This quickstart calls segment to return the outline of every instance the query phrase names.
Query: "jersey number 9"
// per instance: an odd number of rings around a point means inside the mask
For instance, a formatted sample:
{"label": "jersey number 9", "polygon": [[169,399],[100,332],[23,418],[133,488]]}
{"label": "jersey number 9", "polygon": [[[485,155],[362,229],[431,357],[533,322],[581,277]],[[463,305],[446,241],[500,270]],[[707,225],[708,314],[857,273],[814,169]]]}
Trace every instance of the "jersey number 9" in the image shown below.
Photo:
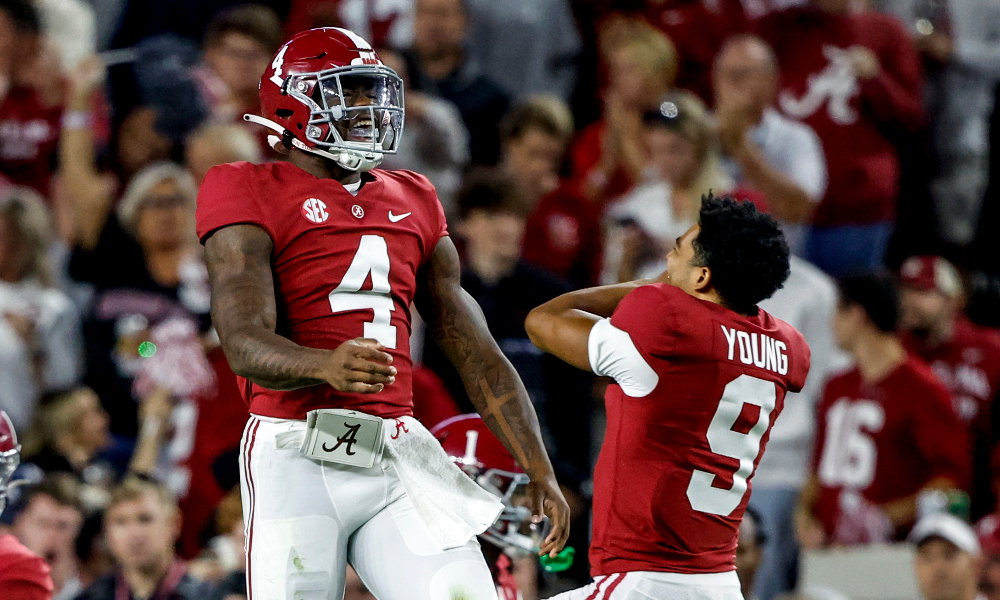
{"label": "jersey number 9", "polygon": [[[700,470],[694,470],[687,489],[687,496],[692,507],[696,511],[724,516],[729,516],[741,503],[748,487],[748,478],[752,475],[763,436],[769,427],[770,415],[776,405],[776,387],[774,383],[743,373],[725,386],[717,409],[707,431],[707,438],[711,451],[716,454],[738,460],[739,465],[733,476],[733,483],[730,489],[716,488],[712,484],[717,474]],[[743,410],[745,404],[751,404],[761,407],[757,421],[746,434],[732,430]]]}

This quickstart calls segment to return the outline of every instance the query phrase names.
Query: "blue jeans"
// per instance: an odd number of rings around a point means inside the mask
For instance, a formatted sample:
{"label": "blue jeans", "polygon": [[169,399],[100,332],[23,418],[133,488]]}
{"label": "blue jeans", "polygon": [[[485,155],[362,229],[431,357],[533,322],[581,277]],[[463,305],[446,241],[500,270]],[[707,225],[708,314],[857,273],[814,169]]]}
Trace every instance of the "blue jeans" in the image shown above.
{"label": "blue jeans", "polygon": [[893,222],[877,222],[868,224],[857,224],[832,227],[811,227],[806,240],[805,258],[835,278],[861,271],[875,270],[882,266],[887,246],[893,230]]}
{"label": "blue jeans", "polygon": [[770,600],[782,593],[792,591],[796,584],[798,564],[798,545],[795,538],[794,513],[800,491],[796,488],[772,487],[754,487],[749,505],[760,516],[763,532],[767,537],[761,563],[756,573],[753,589],[753,596],[760,600]]}

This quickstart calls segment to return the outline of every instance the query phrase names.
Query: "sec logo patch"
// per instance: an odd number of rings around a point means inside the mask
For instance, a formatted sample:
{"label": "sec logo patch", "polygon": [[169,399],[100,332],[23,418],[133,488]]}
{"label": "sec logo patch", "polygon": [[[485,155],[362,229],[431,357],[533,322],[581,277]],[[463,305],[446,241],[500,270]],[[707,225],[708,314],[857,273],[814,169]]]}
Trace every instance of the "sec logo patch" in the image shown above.
{"label": "sec logo patch", "polygon": [[302,215],[308,220],[314,223],[323,223],[329,218],[329,214],[326,209],[327,207],[324,202],[316,198],[308,198],[303,204],[301,210]]}

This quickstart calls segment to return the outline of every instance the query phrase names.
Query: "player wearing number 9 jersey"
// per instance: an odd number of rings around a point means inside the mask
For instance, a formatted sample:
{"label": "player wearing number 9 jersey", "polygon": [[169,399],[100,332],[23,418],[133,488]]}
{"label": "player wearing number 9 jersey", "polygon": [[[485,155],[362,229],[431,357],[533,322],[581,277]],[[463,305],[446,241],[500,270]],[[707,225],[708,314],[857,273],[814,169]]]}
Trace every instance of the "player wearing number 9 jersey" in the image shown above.
{"label": "player wearing number 9 jersey", "polygon": [[787,244],[773,219],[756,211],[752,204],[708,196],[702,203],[699,222],[681,237],[667,258],[667,270],[656,282],[637,282],[570,293],[537,308],[528,316],[527,329],[537,346],[579,367],[615,378],[606,395],[607,430],[595,474],[593,537],[590,556],[594,584],[558,597],[568,600],[626,598],[633,589],[650,598],[694,597],[680,594],[676,586],[697,586],[704,597],[732,600],[742,597],[734,563],[739,526],[750,496],[750,481],[787,391],[799,392],[809,370],[809,350],[800,332],[755,306],[779,288],[789,274]]}
{"label": "player wearing number 9 jersey", "polygon": [[[272,143],[289,161],[264,165],[236,163],[210,169],[198,194],[197,223],[212,286],[212,316],[224,350],[251,410],[241,452],[241,484],[246,534],[248,600],[282,600],[305,597],[335,600],[343,597],[346,563],[350,563],[379,600],[445,600],[458,594],[470,600],[495,600],[497,592],[474,536],[489,526],[502,508],[467,479],[413,415],[409,347],[411,302],[418,307],[430,333],[463,377],[469,396],[488,425],[529,475],[533,515],[549,515],[553,528],[540,550],[556,555],[568,537],[568,510],[542,442],[534,409],[520,380],[491,337],[480,309],[462,287],[458,257],[433,187],[422,175],[376,169],[384,154],[396,151],[403,126],[402,81],[360,36],[344,29],[326,28],[301,32],[281,47],[260,82],[262,114],[245,117],[273,130]],[[360,412],[367,424],[382,422],[386,451],[380,455],[377,433],[363,443],[359,423],[348,424]],[[309,433],[337,438],[310,450],[300,452]],[[324,421],[337,432],[303,421],[311,410],[327,410]],[[347,459],[362,452],[373,457],[369,467]],[[355,410],[349,417],[329,410]]]}

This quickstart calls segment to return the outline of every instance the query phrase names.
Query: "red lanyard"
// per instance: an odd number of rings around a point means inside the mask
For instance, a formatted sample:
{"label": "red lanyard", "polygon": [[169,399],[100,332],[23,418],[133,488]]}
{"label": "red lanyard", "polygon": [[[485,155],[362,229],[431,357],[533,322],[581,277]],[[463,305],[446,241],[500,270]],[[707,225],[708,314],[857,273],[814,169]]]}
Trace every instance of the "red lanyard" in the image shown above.
{"label": "red lanyard", "polygon": [[[175,561],[152,595],[148,600],[168,600],[175,590],[186,572],[185,565],[179,561]],[[132,600],[133,596],[121,572],[116,577],[116,600]]]}

